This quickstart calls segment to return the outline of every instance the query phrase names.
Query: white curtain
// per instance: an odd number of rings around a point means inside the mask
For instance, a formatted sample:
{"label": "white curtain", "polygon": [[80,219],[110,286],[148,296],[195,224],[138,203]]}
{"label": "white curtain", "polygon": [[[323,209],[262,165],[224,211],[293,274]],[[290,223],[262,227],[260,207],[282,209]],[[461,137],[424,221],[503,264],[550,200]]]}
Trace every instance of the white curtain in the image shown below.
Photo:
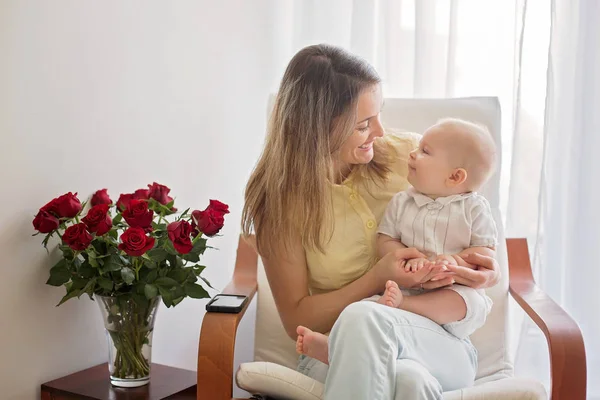
{"label": "white curtain", "polygon": [[600,169],[600,65],[600,2],[593,0],[552,0],[552,27],[548,60],[547,89],[544,136],[544,155],[540,186],[540,219],[537,251],[540,283],[547,292],[572,315],[579,324],[583,332],[588,363],[588,398],[600,399],[600,293],[597,284],[600,280],[600,270],[594,261],[600,259],[600,180],[598,176]]}
{"label": "white curtain", "polygon": [[[600,171],[600,157],[594,157],[600,146],[600,98],[600,1],[591,0],[288,0],[273,2],[274,32],[277,38],[276,57],[281,71],[293,54],[306,45],[325,42],[342,46],[362,56],[372,63],[383,77],[385,95],[409,97],[499,96],[503,112],[503,162],[500,199],[508,236],[528,237],[539,283],[558,303],[565,307],[582,327],[587,348],[589,398],[600,398],[600,388],[589,378],[600,376],[600,291],[595,287],[600,280],[600,268],[594,264],[600,257],[600,245],[596,231],[600,225],[600,183],[593,176]],[[534,325],[526,320],[521,330],[515,373],[549,383],[549,363],[545,339]]]}

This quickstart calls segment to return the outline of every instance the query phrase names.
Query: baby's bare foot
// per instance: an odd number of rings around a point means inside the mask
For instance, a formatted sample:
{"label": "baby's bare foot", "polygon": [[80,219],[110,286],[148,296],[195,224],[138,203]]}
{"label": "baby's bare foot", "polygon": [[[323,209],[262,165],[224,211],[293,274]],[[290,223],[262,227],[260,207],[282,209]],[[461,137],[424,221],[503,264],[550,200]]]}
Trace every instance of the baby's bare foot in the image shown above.
{"label": "baby's bare foot", "polygon": [[296,350],[298,353],[303,354],[316,359],[328,365],[328,337],[318,332],[314,332],[307,328],[302,326],[298,326],[297,331],[298,336],[296,344]]}
{"label": "baby's bare foot", "polygon": [[378,301],[378,303],[392,307],[397,308],[399,307],[403,300],[403,295],[396,282],[389,280],[386,284],[386,288],[384,293]]}

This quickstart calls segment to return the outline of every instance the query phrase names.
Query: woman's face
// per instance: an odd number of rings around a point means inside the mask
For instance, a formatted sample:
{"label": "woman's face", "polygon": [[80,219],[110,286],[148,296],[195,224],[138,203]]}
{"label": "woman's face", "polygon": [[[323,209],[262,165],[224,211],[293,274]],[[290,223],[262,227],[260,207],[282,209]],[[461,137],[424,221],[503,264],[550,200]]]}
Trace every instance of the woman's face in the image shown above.
{"label": "woman's face", "polygon": [[361,93],[358,100],[357,109],[357,120],[352,135],[345,141],[340,150],[340,165],[336,169],[343,175],[347,175],[353,165],[369,163],[373,157],[373,143],[376,138],[383,136],[384,131],[380,121],[380,113],[382,106],[382,95],[380,85],[375,85],[368,88]]}

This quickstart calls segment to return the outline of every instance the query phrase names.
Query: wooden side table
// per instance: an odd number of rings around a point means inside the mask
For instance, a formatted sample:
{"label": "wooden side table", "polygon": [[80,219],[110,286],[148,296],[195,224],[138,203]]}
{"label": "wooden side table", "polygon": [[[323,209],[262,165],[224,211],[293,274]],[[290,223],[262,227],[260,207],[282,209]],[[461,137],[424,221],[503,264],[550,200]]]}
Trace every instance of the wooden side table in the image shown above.
{"label": "wooden side table", "polygon": [[196,386],[197,376],[196,372],[153,363],[151,367],[151,376],[149,385],[133,388],[122,388],[111,386],[107,364],[103,364],[45,383],[41,385],[41,400],[160,400],[164,399],[173,400],[191,400],[196,399]]}

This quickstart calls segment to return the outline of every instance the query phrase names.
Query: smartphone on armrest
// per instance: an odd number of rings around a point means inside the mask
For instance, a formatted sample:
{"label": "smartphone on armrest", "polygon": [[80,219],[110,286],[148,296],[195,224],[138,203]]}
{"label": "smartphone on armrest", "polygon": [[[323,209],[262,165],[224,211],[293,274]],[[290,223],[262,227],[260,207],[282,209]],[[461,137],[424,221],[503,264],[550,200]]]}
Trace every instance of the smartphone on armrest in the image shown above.
{"label": "smartphone on armrest", "polygon": [[245,305],[247,300],[247,296],[243,295],[223,294],[217,294],[207,303],[206,307],[206,311],[210,312],[229,313],[238,313],[242,310]]}

